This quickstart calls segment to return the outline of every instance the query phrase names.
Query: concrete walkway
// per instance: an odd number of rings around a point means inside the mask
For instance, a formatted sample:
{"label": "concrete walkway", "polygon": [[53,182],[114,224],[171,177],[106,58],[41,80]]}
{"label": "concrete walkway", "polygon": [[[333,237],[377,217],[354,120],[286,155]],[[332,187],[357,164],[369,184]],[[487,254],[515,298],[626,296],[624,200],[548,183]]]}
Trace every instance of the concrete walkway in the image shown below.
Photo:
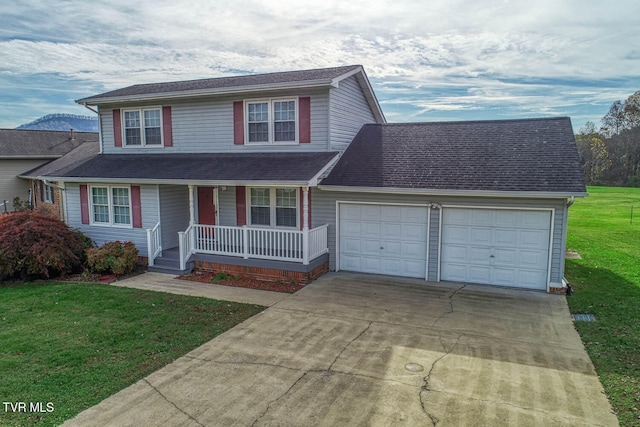
{"label": "concrete walkway", "polygon": [[[260,302],[271,307],[188,354],[66,422],[65,426],[396,426],[549,426],[618,425],[589,359],[571,321],[565,298],[544,293],[457,284],[437,284],[416,280],[331,272],[297,293],[276,301]],[[168,278],[157,278],[164,291],[178,285]]]}

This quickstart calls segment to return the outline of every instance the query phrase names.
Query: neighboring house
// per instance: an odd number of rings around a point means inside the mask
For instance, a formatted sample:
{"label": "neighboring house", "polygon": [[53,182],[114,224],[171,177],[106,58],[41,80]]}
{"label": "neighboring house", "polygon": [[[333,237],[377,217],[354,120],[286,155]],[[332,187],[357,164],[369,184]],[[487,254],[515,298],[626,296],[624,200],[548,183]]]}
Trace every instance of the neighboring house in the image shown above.
{"label": "neighboring house", "polygon": [[[13,211],[13,199],[17,197],[23,202],[36,203],[34,196],[43,197],[46,203],[55,203],[57,192],[55,188],[47,185],[39,187],[38,193],[34,193],[32,184],[27,180],[18,178],[23,172],[38,167],[61,157],[87,141],[98,141],[98,133],[63,131],[0,129],[0,205],[7,201],[6,206],[7,211]],[[0,213],[6,211],[3,204],[0,208]],[[43,191],[40,196],[40,187]]]}
{"label": "neighboring house", "polygon": [[513,286],[554,291],[562,288],[568,200],[586,195],[569,118],[479,122],[404,124],[387,124],[362,66],[345,67],[132,86],[76,101],[99,109],[102,153],[44,175],[64,185],[68,222],[99,243],[114,240],[132,240],[152,267],[184,272],[192,267],[308,281],[330,269],[387,274],[418,278]]}

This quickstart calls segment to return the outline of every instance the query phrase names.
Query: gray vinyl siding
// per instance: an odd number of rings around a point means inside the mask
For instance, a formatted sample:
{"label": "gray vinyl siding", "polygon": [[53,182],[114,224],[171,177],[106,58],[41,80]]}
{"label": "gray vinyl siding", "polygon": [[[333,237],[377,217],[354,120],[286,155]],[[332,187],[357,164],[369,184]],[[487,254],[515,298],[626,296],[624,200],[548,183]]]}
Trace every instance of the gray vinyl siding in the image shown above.
{"label": "gray vinyl siding", "polygon": [[375,123],[375,119],[367,102],[360,86],[354,75],[340,82],[338,88],[332,88],[330,92],[330,106],[329,115],[330,137],[330,150],[344,150],[353,139],[363,125],[367,123]]}
{"label": "gray vinyl siding", "polygon": [[[7,199],[7,209],[13,212],[13,198],[18,197],[23,201],[29,201],[29,195],[30,181],[25,179],[18,178],[18,176],[50,161],[51,160],[35,159],[0,159],[0,203]],[[0,205],[0,213],[4,211],[4,207]]]}
{"label": "gray vinyl siding", "polygon": [[219,186],[218,195],[218,200],[219,206],[217,207],[218,211],[218,215],[219,225],[226,226],[237,226],[236,213],[236,187],[228,187],[224,190]]}
{"label": "gray vinyl siding", "polygon": [[[104,226],[93,226],[89,224],[82,224],[81,213],[79,184],[75,183],[66,183],[65,200],[67,208],[67,222],[71,227],[79,229],[89,237],[99,246],[110,241],[131,241],[135,244],[140,256],[147,256],[147,238],[146,229],[150,229],[154,227],[159,220],[158,203],[158,189],[156,185],[141,185],[141,194],[142,228],[124,228]],[[128,185],[124,183],[120,185]]]}
{"label": "gray vinyl siding", "polygon": [[[434,202],[443,205],[474,207],[552,208],[554,208],[554,228],[552,238],[551,267],[550,283],[561,283],[564,271],[564,259],[566,224],[566,201],[562,199],[523,199],[456,197],[431,197],[423,195],[404,195],[396,194],[313,191],[312,213],[314,226],[329,224],[328,237],[328,242],[330,254],[330,268],[335,271],[336,265],[336,202],[357,202],[415,204],[427,205]],[[428,265],[428,280],[437,280],[438,258],[440,239],[439,233],[441,229],[439,225],[441,213],[441,209],[431,209],[431,220],[429,232]]]}
{"label": "gray vinyl siding", "polygon": [[179,247],[178,235],[178,231],[185,231],[189,225],[189,213],[190,211],[188,186],[168,185],[159,185],[160,203],[161,233],[162,245],[164,250]]}
{"label": "gray vinyl siding", "polygon": [[[314,90],[302,93],[287,91],[272,93],[255,94],[248,97],[240,95],[236,97],[214,98],[198,101],[173,101],[164,105],[171,105],[173,147],[154,147],[146,148],[114,146],[113,108],[127,109],[119,105],[112,108],[101,108],[100,113],[104,154],[121,153],[142,153],[146,154],[159,152],[186,153],[243,152],[271,152],[328,151],[328,90]],[[310,97],[311,123],[311,143],[291,145],[234,145],[234,124],[233,105],[234,101],[286,97]],[[145,107],[143,105],[132,105],[131,108]],[[160,103],[148,106],[161,107]]]}

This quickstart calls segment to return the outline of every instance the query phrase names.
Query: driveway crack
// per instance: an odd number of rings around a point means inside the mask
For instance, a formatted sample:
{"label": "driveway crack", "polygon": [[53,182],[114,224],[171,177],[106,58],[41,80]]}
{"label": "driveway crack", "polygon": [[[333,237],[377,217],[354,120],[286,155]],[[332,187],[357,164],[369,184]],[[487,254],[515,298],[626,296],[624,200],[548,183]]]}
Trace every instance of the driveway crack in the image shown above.
{"label": "driveway crack", "polygon": [[443,318],[449,314],[454,313],[453,298],[456,294],[467,286],[468,285],[464,284],[463,285],[455,290],[452,294],[448,296],[449,310],[438,317],[434,320],[431,326],[433,327]]}
{"label": "driveway crack", "polygon": [[159,394],[162,398],[186,416],[193,421],[198,425],[204,427],[204,424],[200,423],[198,420],[178,406],[178,405],[169,399],[156,387],[152,384],[145,378],[143,378],[143,381]]}
{"label": "driveway crack", "polygon": [[419,394],[419,398],[422,410],[430,419],[434,427],[438,424],[439,420],[437,417],[429,412],[426,406],[425,398],[427,393],[431,390],[429,384],[430,379],[433,372],[435,368],[436,364],[448,355],[455,350],[461,339],[464,335],[462,334],[457,337],[455,344],[448,350],[447,349],[444,342],[442,341],[442,337],[443,336],[439,335],[440,342],[444,349],[445,353],[434,361],[431,366],[428,373],[424,378],[424,384],[421,388]]}
{"label": "driveway crack", "polygon": [[333,361],[329,366],[327,370],[331,371],[333,366],[350,345],[357,340],[364,334],[367,332],[373,323],[373,321],[369,321],[368,325],[354,338],[347,343],[338,354]]}
{"label": "driveway crack", "polygon": [[305,371],[287,390],[275,399],[269,401],[265,409],[262,414],[257,417],[251,425],[251,427],[255,426],[268,412],[270,409],[272,404],[276,403],[278,401],[288,394],[310,371]]}

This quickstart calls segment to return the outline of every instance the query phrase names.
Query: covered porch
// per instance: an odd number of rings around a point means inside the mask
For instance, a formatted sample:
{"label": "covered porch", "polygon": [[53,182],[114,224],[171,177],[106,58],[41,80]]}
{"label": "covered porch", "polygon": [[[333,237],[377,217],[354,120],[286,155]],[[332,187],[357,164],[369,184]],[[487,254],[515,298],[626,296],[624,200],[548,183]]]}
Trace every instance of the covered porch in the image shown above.
{"label": "covered porch", "polygon": [[[148,267],[167,270],[171,267],[183,274],[196,267],[249,273],[254,267],[263,272],[267,270],[297,271],[307,273],[319,266],[323,258],[328,258],[327,224],[311,227],[310,186],[267,185],[263,184],[250,186],[206,186],[191,184],[184,186],[159,186],[160,221],[151,229],[147,229]],[[181,212],[175,209],[176,205],[185,207],[188,198],[188,224],[180,228],[187,218],[176,220],[176,216],[184,215],[184,208]],[[284,221],[287,226],[277,226]]]}

